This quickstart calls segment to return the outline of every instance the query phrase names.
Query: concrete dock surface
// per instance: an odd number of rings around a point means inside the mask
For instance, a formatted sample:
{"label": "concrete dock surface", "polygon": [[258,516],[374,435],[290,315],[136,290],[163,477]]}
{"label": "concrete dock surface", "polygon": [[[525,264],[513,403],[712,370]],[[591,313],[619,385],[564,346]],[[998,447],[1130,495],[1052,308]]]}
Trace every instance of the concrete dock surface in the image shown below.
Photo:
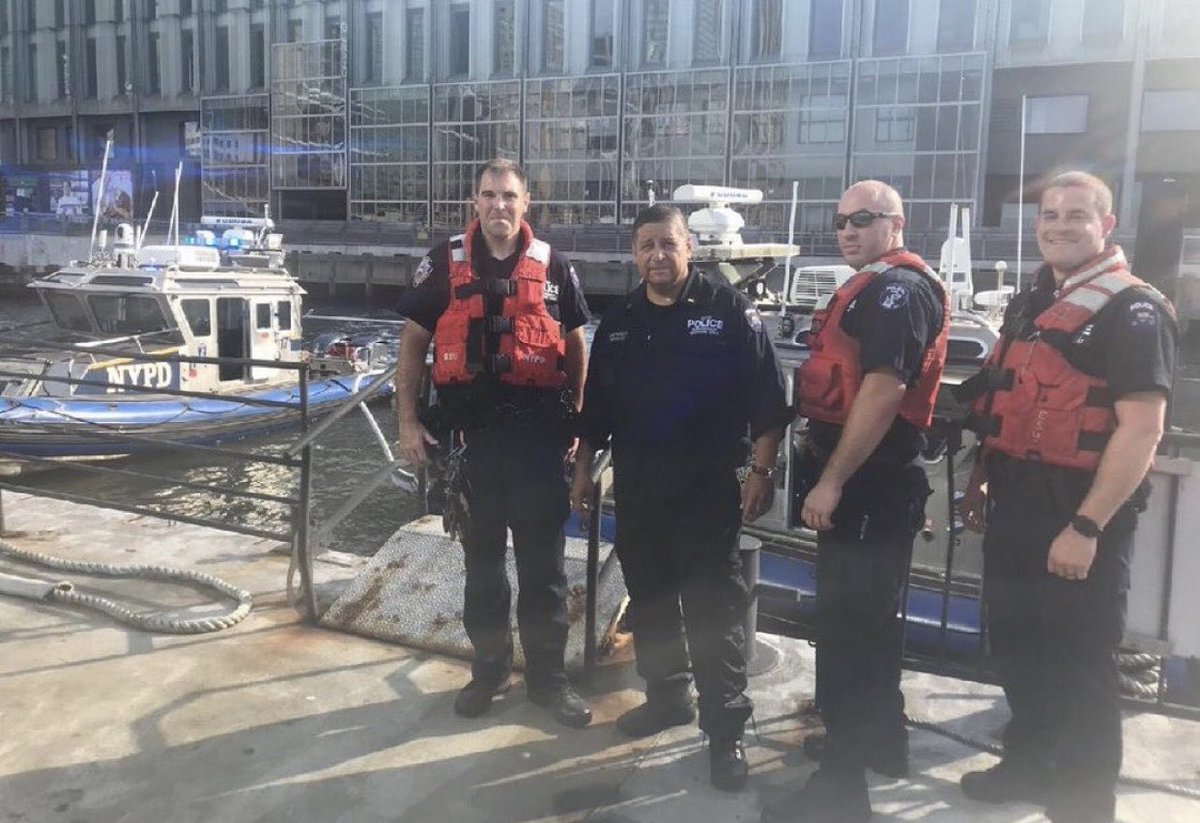
{"label": "concrete dock surface", "polygon": [[[153,635],[125,628],[100,615],[48,603],[0,596],[0,823],[176,823],[224,821],[392,821],[446,823],[562,821],[684,823],[758,821],[762,805],[795,790],[814,767],[800,754],[799,743],[818,723],[798,710],[812,694],[813,654],[806,642],[760,636],[780,657],[780,665],[750,681],[758,728],[746,736],[753,771],[746,791],[728,795],[709,787],[707,753],[695,727],[681,728],[631,743],[614,728],[615,717],[641,700],[638,678],[628,660],[603,666],[581,689],[592,701],[596,719],[584,730],[566,729],[525,699],[519,684],[482,718],[467,721],[452,714],[453,696],[469,677],[466,662],[308,625],[285,600],[286,557],[271,542],[143,517],[4,492],[4,537],[11,545],[65,557],[132,563],[159,563],[206,571],[253,592],[256,606],[247,620],[230,630],[199,636]],[[912,776],[905,780],[871,777],[871,798],[879,821],[1020,823],[1045,819],[1033,805],[985,806],[963,799],[957,785],[960,774],[995,762],[992,756],[932,732],[912,731]],[[1200,789],[1200,723],[1143,712],[1126,716],[1125,775]],[[906,671],[904,686],[912,716],[989,743],[1006,719],[1003,697],[996,687]],[[1123,784],[1118,812],[1125,823],[1192,823],[1200,819],[1200,800]],[[181,610],[208,597],[192,589],[138,581],[96,584],[146,609],[158,604]],[[368,558],[330,552],[315,564],[323,600],[356,574]],[[11,563],[0,555],[0,570],[33,576],[70,577]]]}

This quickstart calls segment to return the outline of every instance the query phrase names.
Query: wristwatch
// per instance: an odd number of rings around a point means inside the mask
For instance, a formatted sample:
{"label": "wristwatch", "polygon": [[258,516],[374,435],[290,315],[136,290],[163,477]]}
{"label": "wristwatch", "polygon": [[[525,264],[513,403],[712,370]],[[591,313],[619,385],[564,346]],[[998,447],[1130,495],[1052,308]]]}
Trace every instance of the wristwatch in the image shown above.
{"label": "wristwatch", "polygon": [[754,474],[762,477],[766,479],[772,479],[775,473],[775,467],[769,467],[761,466],[754,464],[749,467],[749,471]]}
{"label": "wristwatch", "polygon": [[1085,537],[1094,539],[1099,537],[1102,532],[1102,528],[1091,518],[1077,513],[1070,521],[1070,525],[1076,532]]}

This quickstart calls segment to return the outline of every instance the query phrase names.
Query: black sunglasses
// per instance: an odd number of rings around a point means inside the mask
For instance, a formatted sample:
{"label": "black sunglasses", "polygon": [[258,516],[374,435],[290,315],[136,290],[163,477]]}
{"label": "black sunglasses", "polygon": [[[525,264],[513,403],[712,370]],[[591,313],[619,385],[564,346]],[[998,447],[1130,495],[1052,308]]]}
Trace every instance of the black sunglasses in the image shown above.
{"label": "black sunglasses", "polygon": [[840,231],[844,229],[848,223],[858,228],[865,228],[869,226],[876,220],[881,218],[898,216],[894,213],[874,212],[865,209],[861,209],[848,215],[839,213],[835,215],[834,222],[835,229]]}

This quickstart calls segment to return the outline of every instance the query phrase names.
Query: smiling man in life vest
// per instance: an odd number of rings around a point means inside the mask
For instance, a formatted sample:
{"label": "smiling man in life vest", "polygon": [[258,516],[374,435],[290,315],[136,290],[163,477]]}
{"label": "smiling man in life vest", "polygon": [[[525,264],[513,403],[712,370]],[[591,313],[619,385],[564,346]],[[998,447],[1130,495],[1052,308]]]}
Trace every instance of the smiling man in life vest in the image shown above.
{"label": "smiling man in life vest", "polygon": [[808,341],[812,352],[799,376],[799,414],[809,420],[805,446],[797,462],[804,523],[818,532],[817,589],[817,699],[827,734],[807,737],[803,750],[821,765],[800,792],[765,808],[763,820],[865,822],[871,815],[865,768],[897,776],[907,773],[908,744],[900,682],[902,630],[898,615],[900,589],[910,561],[913,539],[922,525],[929,486],[918,459],[944,365],[950,312],[945,288],[920,257],[904,249],[902,201],[896,191],[880,181],[862,181],[850,187],[840,200],[834,226],[843,256],[857,271],[815,316]]}
{"label": "smiling man in life vest", "polygon": [[1124,630],[1130,554],[1137,512],[1144,508],[1148,488],[1145,479],[1161,436],[1174,366],[1177,333],[1172,308],[1157,291],[1130,274],[1121,248],[1105,246],[1116,223],[1109,186],[1089,173],[1069,172],[1050,179],[1042,192],[1036,235],[1045,262],[1032,290],[1016,296],[1006,311],[1001,340],[983,372],[965,384],[960,396],[976,395],[970,425],[983,442],[961,512],[968,527],[983,530],[989,639],[1013,716],[1005,732],[1003,758],[995,767],[963,776],[962,789],[968,797],[985,802],[1023,800],[1043,803],[1054,823],[1106,823],[1114,819],[1115,787],[1122,757],[1116,652]]}
{"label": "smiling man in life vest", "polygon": [[569,509],[564,463],[572,435],[568,421],[569,404],[579,404],[586,366],[584,331],[589,312],[573,268],[567,259],[536,238],[524,218],[530,201],[524,171],[514,162],[494,159],[481,167],[476,177],[475,218],[465,232],[435,247],[421,263],[397,310],[409,319],[403,331],[397,377],[400,455],[417,467],[428,461],[427,447],[438,442],[417,417],[417,400],[431,339],[435,348],[431,380],[438,390],[440,421],[446,429],[463,433],[469,516],[462,538],[466,573],[463,620],[474,649],[472,679],[457,696],[454,711],[471,718],[486,713],[495,695],[508,689],[513,653],[510,611],[511,592],[506,569],[507,532],[512,531],[519,586],[517,619],[526,665],[526,694],[533,703],[550,708],[557,720],[572,727],[589,724],[592,712],[568,683],[563,662],[568,628],[563,528]]}

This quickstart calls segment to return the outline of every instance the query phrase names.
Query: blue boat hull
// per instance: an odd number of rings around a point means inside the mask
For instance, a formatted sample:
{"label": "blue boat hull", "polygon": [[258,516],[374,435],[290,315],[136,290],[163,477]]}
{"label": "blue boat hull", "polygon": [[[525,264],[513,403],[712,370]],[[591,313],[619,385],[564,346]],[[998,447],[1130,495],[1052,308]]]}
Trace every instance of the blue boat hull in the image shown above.
{"label": "blue boat hull", "polygon": [[[299,425],[299,387],[292,385],[203,398],[151,395],[101,399],[38,397],[0,400],[0,455],[9,458],[33,457],[82,459],[107,457],[152,450],[163,445],[105,436],[107,432],[186,443],[209,443],[233,440]],[[311,381],[308,386],[308,408],[311,416],[328,410],[362,390],[371,380],[360,376],[341,376]],[[258,406],[245,401],[258,400],[287,403],[292,407]],[[388,396],[390,388],[375,396]]]}

